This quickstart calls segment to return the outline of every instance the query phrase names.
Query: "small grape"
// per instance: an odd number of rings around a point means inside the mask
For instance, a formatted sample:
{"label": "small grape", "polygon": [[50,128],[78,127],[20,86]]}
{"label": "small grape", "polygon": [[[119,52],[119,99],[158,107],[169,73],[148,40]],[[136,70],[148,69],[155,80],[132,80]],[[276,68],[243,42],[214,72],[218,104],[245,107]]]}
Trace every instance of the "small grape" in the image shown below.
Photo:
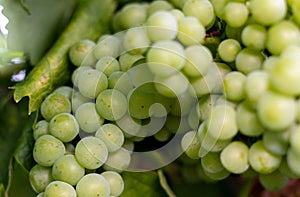
{"label": "small grape", "polygon": [[73,89],[71,87],[67,86],[61,86],[57,88],[52,92],[56,92],[59,93],[63,95],[70,100],[71,100]]}
{"label": "small grape", "polygon": [[85,39],[86,40],[81,40],[77,42],[72,45],[69,51],[69,57],[71,61],[73,64],[74,65],[78,67],[82,65],[82,64],[89,65],[93,65],[95,60],[94,59],[91,55],[90,56],[92,50],[95,46],[96,45],[93,41]]}
{"label": "small grape", "polygon": [[97,61],[95,66],[96,70],[98,70],[103,73],[108,77],[114,72],[118,71],[120,70],[120,66],[119,63],[114,57],[110,56],[105,56],[103,57]]}
{"label": "small grape", "polygon": [[101,173],[101,175],[106,179],[110,186],[110,195],[113,196],[117,197],[121,195],[124,190],[124,181],[122,177],[119,173],[112,171],[106,171]]}
{"label": "small grape", "polygon": [[98,60],[105,56],[111,56],[115,58],[119,56],[120,55],[121,45],[120,40],[116,37],[112,35],[102,35],[97,42],[97,43],[93,50],[93,56]]}
{"label": "small grape", "polygon": [[168,2],[169,1],[161,0],[155,0],[157,1],[153,1],[148,5],[147,10],[147,15],[149,16],[158,11],[162,11],[163,10],[167,11],[173,9],[173,5]]}
{"label": "small grape", "polygon": [[77,183],[76,188],[77,196],[80,197],[109,197],[110,193],[110,186],[108,182],[102,175],[95,173],[90,173],[81,178],[79,182]]}
{"label": "small grape", "polygon": [[237,71],[233,71],[225,75],[225,77],[223,81],[224,88],[224,92],[226,99],[232,101],[237,102],[242,100],[245,98],[244,83],[245,85],[246,76],[242,73]]}
{"label": "small grape", "polygon": [[218,46],[217,51],[221,59],[226,62],[231,62],[235,61],[236,57],[240,51],[241,50],[241,46],[239,42],[237,40],[229,38],[222,41]]}
{"label": "small grape", "polygon": [[61,181],[53,181],[46,187],[44,195],[46,197],[54,197],[58,196],[71,197],[77,197],[75,189],[69,184]]}
{"label": "small grape", "polygon": [[234,2],[229,2],[225,5],[224,10],[223,17],[227,24],[234,28],[241,27],[245,24],[248,18],[249,12],[247,7],[244,3]]}
{"label": "small grape", "polygon": [[29,179],[31,186],[35,192],[39,193],[44,191],[46,187],[49,183],[53,181],[52,172],[50,167],[44,167],[37,164],[34,167],[33,166],[29,172]]}
{"label": "small grape", "polygon": [[146,52],[146,51],[150,46],[151,42],[149,38],[147,33],[147,29],[144,27],[142,27],[138,28],[133,28],[126,31],[123,42],[124,49],[130,53],[135,54],[142,54]]}
{"label": "small grape", "polygon": [[143,25],[146,21],[147,17],[147,6],[140,4],[136,3],[132,3],[124,6],[121,10],[119,16],[119,22],[122,29],[127,29]]}
{"label": "small grape", "polygon": [[200,148],[201,144],[197,136],[197,132],[195,131],[188,131],[183,137],[181,141],[181,145],[182,149],[188,157],[192,158],[193,159],[199,159],[198,153]]}
{"label": "small grape", "polygon": [[256,70],[258,70],[262,68],[262,65],[265,58],[261,53],[261,52],[248,48],[245,48],[241,50],[236,57],[236,66],[237,70],[245,74],[248,74]]}
{"label": "small grape", "polygon": [[39,121],[34,125],[33,130],[33,134],[34,140],[36,140],[41,136],[47,134],[49,134],[49,127],[48,129],[49,123],[45,120],[41,120]]}
{"label": "small grape", "polygon": [[275,171],[269,174],[259,174],[259,180],[263,187],[268,190],[271,191],[279,191],[279,190],[284,188],[287,184],[289,179],[278,170]]}
{"label": "small grape", "polygon": [[104,165],[103,168],[106,170],[112,170],[117,172],[121,172],[127,169],[129,165],[131,160],[131,156],[129,151],[123,148],[121,148],[116,151],[111,153],[109,153],[107,160]]}

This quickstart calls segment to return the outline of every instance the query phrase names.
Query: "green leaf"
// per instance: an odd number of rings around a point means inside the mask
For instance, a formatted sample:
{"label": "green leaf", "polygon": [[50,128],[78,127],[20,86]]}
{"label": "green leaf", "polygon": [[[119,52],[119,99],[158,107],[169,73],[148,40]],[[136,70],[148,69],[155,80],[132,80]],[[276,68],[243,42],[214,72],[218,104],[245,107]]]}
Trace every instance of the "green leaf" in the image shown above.
{"label": "green leaf", "polygon": [[29,114],[38,109],[43,99],[57,87],[69,81],[71,68],[69,67],[68,56],[69,49],[77,40],[86,39],[96,40],[99,36],[108,32],[112,16],[116,8],[116,3],[112,0],[81,0],[78,5],[70,22],[64,31],[55,43],[47,53],[28,75],[24,81],[15,86],[14,98],[17,103],[24,97],[29,96]]}
{"label": "green leaf", "polygon": [[1,182],[0,185],[0,197],[4,197],[5,195],[5,188],[3,184]]}
{"label": "green leaf", "polygon": [[122,175],[124,179],[125,185],[124,191],[121,196],[122,197],[142,197],[140,196],[147,197],[166,197],[167,195],[161,186],[159,180],[158,174],[155,172],[123,172]]}
{"label": "green leaf", "polygon": [[22,51],[30,57],[30,64],[35,65],[45,53],[59,33],[60,33],[62,28],[69,19],[75,4],[75,0],[63,0],[65,1],[57,0],[26,0],[25,5],[23,1],[17,0],[11,0],[7,1],[3,1],[4,10],[3,12],[9,20],[7,27],[8,31],[7,41],[7,45],[10,50]]}

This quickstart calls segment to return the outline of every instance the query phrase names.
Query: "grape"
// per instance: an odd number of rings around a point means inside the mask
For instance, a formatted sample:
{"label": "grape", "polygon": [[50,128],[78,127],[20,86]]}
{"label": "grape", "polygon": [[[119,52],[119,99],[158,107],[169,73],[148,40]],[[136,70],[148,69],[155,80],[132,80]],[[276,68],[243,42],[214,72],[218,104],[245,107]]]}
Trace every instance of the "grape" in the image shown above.
{"label": "grape", "polygon": [[121,129],[117,126],[113,124],[108,123],[103,125],[96,131],[95,136],[102,140],[106,145],[109,152],[113,152],[121,148],[124,142],[124,135]]}
{"label": "grape", "polygon": [[92,99],[96,98],[99,94],[100,93],[108,87],[108,82],[107,78],[105,74],[98,70],[93,69],[89,69],[81,73],[79,73],[78,80],[78,88],[81,94],[86,97],[88,98],[92,98]]}
{"label": "grape", "polygon": [[80,197],[109,197],[110,193],[110,187],[108,182],[102,175],[95,173],[90,173],[81,178],[79,182],[77,183],[76,188],[77,196]]}
{"label": "grape", "polygon": [[42,192],[40,193],[35,197],[44,197],[45,196],[45,192]]}
{"label": "grape", "polygon": [[29,179],[31,186],[35,192],[39,193],[44,191],[46,187],[49,183],[53,181],[52,173],[51,168],[47,167],[39,166],[41,165],[35,164],[37,165],[33,166],[29,172]]}
{"label": "grape", "polygon": [[244,3],[234,2],[229,2],[225,5],[224,10],[223,17],[227,24],[230,26],[235,28],[243,26],[246,22],[248,18],[249,12],[247,7]]}
{"label": "grape", "polygon": [[108,156],[108,150],[104,142],[98,138],[93,136],[89,136],[81,139],[77,144],[75,148],[75,155],[76,159],[80,165],[88,169],[96,169],[103,165],[106,161]]}
{"label": "grape", "polygon": [[233,101],[237,102],[242,100],[245,98],[244,83],[245,85],[246,76],[240,72],[236,71],[234,71],[227,74],[226,75],[223,82],[224,88],[224,93],[227,100]]}
{"label": "grape", "polygon": [[236,113],[234,109],[231,106],[222,104],[224,105],[218,105],[213,107],[209,117],[208,118],[206,122],[205,126],[207,130],[207,134],[212,136],[212,137],[216,139],[225,140],[230,139],[236,135],[238,131],[236,120]]}
{"label": "grape", "polygon": [[222,41],[218,46],[217,51],[221,59],[226,62],[231,62],[235,61],[236,57],[240,51],[241,50],[241,46],[239,42],[237,40],[229,38]]}
{"label": "grape", "polygon": [[49,134],[49,128],[48,130],[49,123],[45,120],[41,120],[39,121],[34,125],[33,130],[33,134],[34,140],[36,140],[41,136],[46,135],[44,134]]}
{"label": "grape", "polygon": [[88,102],[83,104],[78,107],[75,113],[76,120],[77,120],[79,125],[82,130],[88,133],[92,133],[97,131],[97,130],[104,122],[104,118],[101,117],[98,113],[96,109],[95,103]]}
{"label": "grape", "polygon": [[269,73],[270,73],[270,83],[273,88],[277,91],[287,95],[296,96],[300,94],[300,89],[298,85],[296,85],[300,83],[299,79],[300,73],[299,62],[298,58],[295,58],[281,57],[272,68]]}
{"label": "grape", "polygon": [[131,156],[129,151],[123,148],[121,148],[117,150],[117,151],[109,153],[107,160],[104,165],[103,168],[106,170],[112,170],[117,172],[121,172],[127,169],[129,166],[131,160]]}
{"label": "grape", "polygon": [[36,162],[40,165],[45,167],[52,166],[55,161],[59,158],[64,155],[65,151],[65,147],[63,143],[59,140],[51,135],[46,134],[42,136],[37,139],[34,145],[33,152],[33,157]]}
{"label": "grape", "polygon": [[187,46],[195,45],[204,42],[205,34],[205,28],[197,19],[197,18],[190,16],[186,16],[188,17],[184,17],[178,21],[178,32],[177,37],[180,42]]}
{"label": "grape", "polygon": [[56,160],[54,164],[53,163],[52,172],[53,178],[56,180],[62,181],[74,186],[75,185],[76,185],[79,180],[83,177],[85,173],[85,169],[78,163],[74,155],[68,154],[69,155],[65,155]]}
{"label": "grape", "polygon": [[262,126],[258,117],[255,110],[250,107],[248,103],[248,102],[243,101],[245,102],[240,103],[237,108],[237,115],[236,113],[237,121],[237,125],[239,129],[240,132],[244,135],[251,137],[255,137],[261,135],[266,129]]}
{"label": "grape", "polygon": [[61,86],[57,88],[52,92],[56,92],[59,93],[63,95],[70,100],[71,100],[72,96],[73,89],[71,87],[67,86]]}
{"label": "grape", "polygon": [[290,45],[295,45],[300,44],[300,33],[299,29],[297,25],[291,21],[284,20],[280,22],[273,25],[269,28],[268,33],[266,45],[267,49],[274,55],[279,55],[284,49]]}
{"label": "grape", "polygon": [[105,56],[111,56],[115,58],[119,56],[120,54],[121,49],[121,45],[120,41],[117,37],[110,35],[104,35],[100,37],[96,45],[93,50],[93,56],[98,60]]}
{"label": "grape", "polygon": [[279,155],[285,155],[287,151],[289,145],[290,131],[288,130],[285,131],[277,132],[268,131],[264,133],[263,132],[263,136],[262,140],[265,147],[269,152]]}
{"label": "grape", "polygon": [[92,65],[93,65],[95,60],[94,59],[92,56],[89,56],[90,53],[95,46],[96,44],[92,40],[84,39],[86,40],[81,40],[77,42],[72,45],[69,51],[69,57],[72,64],[79,67],[80,66],[83,64],[91,66]]}
{"label": "grape", "polygon": [[284,188],[287,184],[288,182],[288,178],[279,171],[277,170],[269,174],[260,174],[259,176],[259,180],[263,187],[268,190],[271,191],[277,191]]}
{"label": "grape", "polygon": [[95,68],[103,73],[108,77],[114,72],[118,71],[120,70],[120,66],[119,63],[114,57],[110,56],[104,56],[96,62],[96,64]]}
{"label": "grape", "polygon": [[208,48],[204,46],[198,45],[194,45],[185,48],[186,62],[183,68],[183,73],[189,77],[200,77],[204,75],[208,72],[208,68],[212,65],[213,59],[212,55]]}
{"label": "grape", "polygon": [[158,132],[154,134],[154,138],[158,141],[160,142],[164,142],[170,139],[171,135],[170,131],[166,128],[164,127],[162,128],[158,131]]}
{"label": "grape", "polygon": [[119,58],[119,62],[121,71],[127,72],[125,71],[127,71],[132,67],[140,62],[143,62],[145,58],[143,55],[139,54],[132,54],[128,52],[124,52],[126,53],[122,53]]}
{"label": "grape", "polygon": [[299,167],[300,163],[300,158],[298,154],[293,148],[289,148],[287,152],[287,153],[286,157],[288,166],[293,174],[297,176],[298,178],[300,175],[300,171]]}
{"label": "grape", "polygon": [[[90,66],[81,66],[77,68],[73,71],[71,78],[71,80],[74,86],[78,87],[78,77],[80,73],[82,73],[87,70],[92,69],[94,68]],[[73,91],[74,93],[74,90]]]}
{"label": "grape", "polygon": [[274,92],[268,91],[264,93],[258,101],[257,106],[257,113],[260,120],[263,126],[272,130],[278,131],[283,130],[287,128],[295,121],[296,115],[296,104],[293,98],[291,97],[276,93]]}
{"label": "grape", "polygon": [[285,0],[250,0],[250,6],[249,4],[250,13],[251,13],[254,20],[263,25],[267,26],[275,23],[278,22],[284,18],[287,12],[287,6]]}
{"label": "grape", "polygon": [[118,120],[124,116],[127,111],[127,100],[124,94],[119,91],[115,89],[108,89],[106,90],[105,90],[99,94],[96,100],[96,108],[101,117],[102,117],[108,120]]}
{"label": "grape", "polygon": [[91,102],[93,100],[84,96],[78,91],[74,90],[73,93],[71,102],[72,104],[72,111],[74,115],[78,107],[85,103]]}
{"label": "grape", "polygon": [[65,113],[70,113],[71,111],[71,104],[68,98],[67,98],[61,94],[56,92],[53,93],[49,94],[41,104],[40,111],[42,115],[45,119],[46,121],[50,121],[51,119],[51,118],[60,113],[67,112]]}
{"label": "grape", "polygon": [[183,13],[180,9],[173,9],[169,11],[176,19],[177,23],[183,18],[185,17]]}
{"label": "grape", "polygon": [[109,184],[110,188],[110,195],[113,196],[117,197],[121,195],[124,190],[124,183],[123,179],[121,175],[113,171],[106,171],[101,173],[101,175],[106,179]]}
{"label": "grape", "polygon": [[141,27],[137,28],[133,28],[126,31],[123,42],[124,50],[128,51],[129,53],[136,54],[141,54],[145,53],[148,48],[149,47],[150,47],[151,42],[148,36],[146,27]]}
{"label": "grape", "polygon": [[127,29],[135,27],[142,25],[146,22],[147,16],[147,6],[140,4],[136,3],[132,3],[126,5],[121,9],[119,17],[119,22],[122,29]]}
{"label": "grape", "polygon": [[300,174],[296,175],[298,174],[295,174],[295,172],[293,172],[289,166],[286,155],[282,160],[278,170],[284,175],[291,179],[299,179],[300,175]]}
{"label": "grape", "polygon": [[289,140],[290,147],[294,150],[292,151],[298,155],[300,155],[300,146],[299,142],[300,136],[300,126],[294,126],[296,127],[292,128],[290,133]]}
{"label": "grape", "polygon": [[202,25],[208,28],[211,27],[215,20],[215,16],[213,6],[210,1],[202,0],[187,0],[186,2],[185,0],[182,9],[183,13],[187,16],[193,16],[197,18]]}
{"label": "grape", "polygon": [[164,0],[158,0],[151,2],[147,8],[147,15],[149,16],[158,11],[164,10],[167,11],[173,9],[173,5],[168,2]]}
{"label": "grape", "polygon": [[278,61],[279,59],[279,57],[277,56],[269,56],[269,57],[264,60],[266,61],[264,61],[262,66],[263,70],[268,72],[272,70],[272,69]]}
{"label": "grape", "polygon": [[177,70],[181,70],[184,66],[185,62],[184,48],[181,44],[175,41],[168,41],[165,40],[161,41],[155,42],[149,50],[146,57],[149,64],[149,69],[156,75],[161,75],[166,76],[172,74]]}
{"label": "grape", "polygon": [[127,72],[119,71],[115,72],[114,72],[109,76],[108,81],[108,88],[110,89],[114,89],[118,90],[124,94],[127,95],[134,87],[133,82],[132,84],[132,80],[130,77]]}
{"label": "grape", "polygon": [[226,170],[225,169],[220,159],[220,153],[218,152],[209,152],[209,153],[205,155],[205,156],[201,158],[201,164],[203,168],[204,171],[210,173],[218,173],[224,170]]}
{"label": "grape", "polygon": [[223,165],[229,172],[237,174],[240,174],[244,172],[249,168],[248,159],[248,155],[249,149],[247,145],[242,142],[238,141],[233,141],[223,149],[220,155],[221,162]]}
{"label": "grape", "polygon": [[183,137],[181,141],[181,145],[182,149],[188,157],[192,158],[193,159],[197,159],[199,158],[198,154],[200,146],[201,145],[199,139],[197,137],[197,132],[195,131],[188,131]]}
{"label": "grape", "polygon": [[62,113],[57,115],[52,118],[49,124],[49,130],[50,134],[57,138],[63,142],[69,142],[73,140],[77,135],[79,132],[79,127],[78,123],[76,119],[72,114],[66,113]]}
{"label": "grape", "polygon": [[262,140],[259,140],[252,144],[249,150],[248,157],[249,162],[252,168],[256,171],[261,174],[268,174],[275,171],[279,166],[282,158],[281,157],[281,156],[274,154],[268,151],[263,144]]}
{"label": "grape", "polygon": [[46,187],[44,195],[46,197],[52,197],[56,196],[67,197],[77,197],[75,189],[69,184],[61,181],[53,181]]}
{"label": "grape", "polygon": [[265,27],[261,25],[257,24],[250,24],[243,28],[241,35],[241,39],[243,43],[246,47],[251,48],[255,50],[262,50],[264,49],[266,45],[267,35],[267,31]]}
{"label": "grape", "polygon": [[236,66],[237,70],[245,74],[248,74],[255,70],[258,70],[262,68],[262,65],[264,60],[264,56],[258,51],[248,48],[245,48],[241,50],[236,57]]}

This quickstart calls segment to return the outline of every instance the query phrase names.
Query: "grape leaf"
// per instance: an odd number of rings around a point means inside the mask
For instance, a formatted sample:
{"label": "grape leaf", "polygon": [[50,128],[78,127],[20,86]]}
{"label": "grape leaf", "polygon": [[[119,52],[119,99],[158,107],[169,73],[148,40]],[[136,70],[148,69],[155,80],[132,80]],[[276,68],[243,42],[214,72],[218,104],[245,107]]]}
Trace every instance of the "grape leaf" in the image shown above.
{"label": "grape leaf", "polygon": [[27,0],[25,3],[19,0],[11,0],[7,1],[3,1],[4,8],[3,12],[9,20],[7,27],[8,31],[7,41],[7,45],[10,50],[22,51],[29,56],[31,65],[34,65],[38,62],[60,32],[63,27],[69,19],[75,4],[75,0],[63,0],[65,1],[57,0]]}
{"label": "grape leaf", "polygon": [[122,197],[141,197],[139,196],[148,197],[166,197],[167,195],[161,186],[159,180],[159,178],[156,172],[123,172],[122,175],[124,179],[125,185],[124,191],[121,196]]}

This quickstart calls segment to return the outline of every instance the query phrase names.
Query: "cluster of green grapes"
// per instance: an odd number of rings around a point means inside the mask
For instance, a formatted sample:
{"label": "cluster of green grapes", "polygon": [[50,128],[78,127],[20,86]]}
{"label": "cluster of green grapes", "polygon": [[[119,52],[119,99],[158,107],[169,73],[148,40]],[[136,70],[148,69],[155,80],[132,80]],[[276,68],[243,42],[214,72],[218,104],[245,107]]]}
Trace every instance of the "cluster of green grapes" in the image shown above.
{"label": "cluster of green grapes", "polygon": [[[300,178],[300,146],[298,142],[300,138],[300,102],[298,98],[300,94],[300,33],[299,27],[300,17],[299,0],[174,0],[167,1],[158,0],[150,2],[127,4],[115,13],[112,22],[112,28],[115,34],[102,35],[97,41],[80,40],[70,48],[69,59],[76,68],[72,75],[72,87],[64,86],[57,89],[44,100],[40,109],[43,119],[36,124],[34,131],[35,142],[33,156],[37,164],[30,172],[31,183],[40,196],[53,196],[57,193],[63,193],[67,196],[120,196],[125,186],[120,173],[125,170],[136,171],[154,169],[143,163],[136,163],[132,155],[137,150],[135,145],[148,139],[168,145],[172,138],[179,136],[181,142],[173,144],[174,155],[179,157],[182,152],[191,160],[181,159],[188,167],[182,167],[183,173],[210,181],[223,180],[231,174],[258,175],[261,182],[266,189],[275,190],[284,187],[289,178]],[[214,32],[219,23],[218,35],[210,35],[217,43],[213,49],[209,43],[208,32]],[[173,161],[173,157],[165,157],[159,163],[163,167]],[[187,174],[192,169],[198,173]]]}

